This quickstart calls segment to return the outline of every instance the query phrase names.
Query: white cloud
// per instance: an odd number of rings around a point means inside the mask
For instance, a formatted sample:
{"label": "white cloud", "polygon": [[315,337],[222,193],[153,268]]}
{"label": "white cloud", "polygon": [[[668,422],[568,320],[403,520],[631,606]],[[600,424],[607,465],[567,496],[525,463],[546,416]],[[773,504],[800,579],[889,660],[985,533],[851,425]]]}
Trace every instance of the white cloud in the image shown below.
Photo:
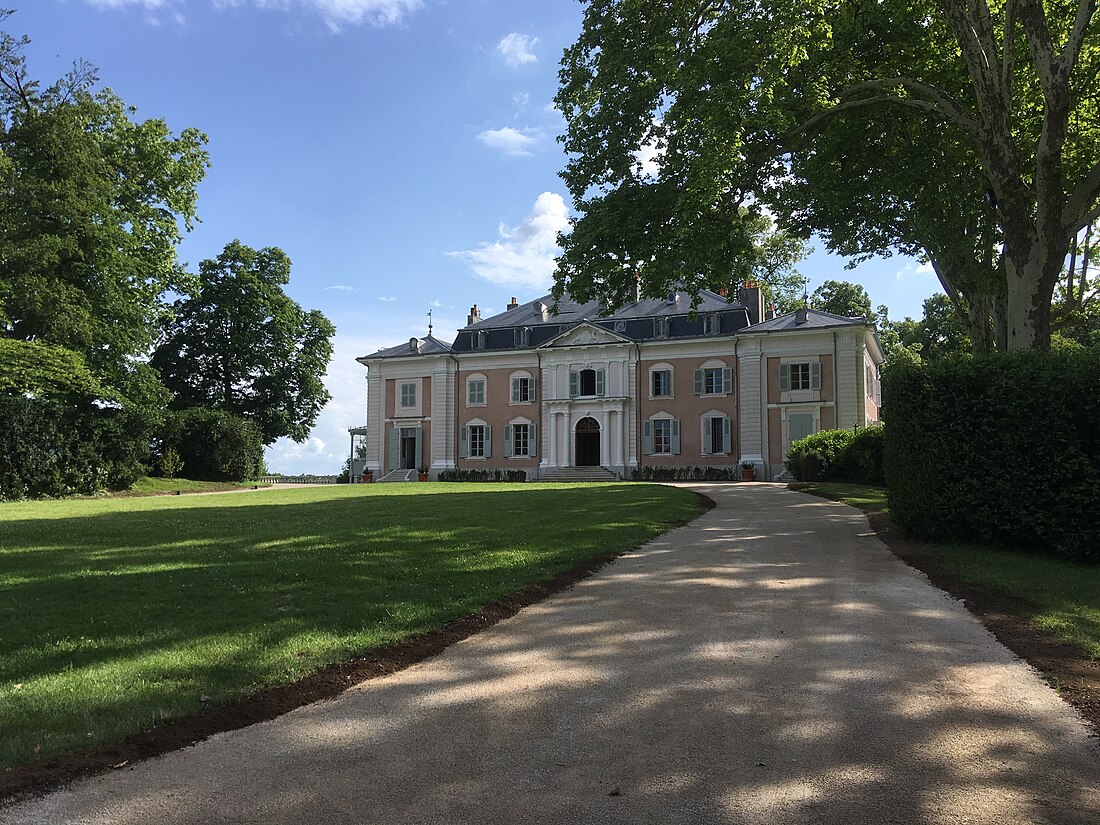
{"label": "white cloud", "polygon": [[378,301],[387,302],[393,302],[398,299],[394,296],[378,296],[377,299]]}
{"label": "white cloud", "polygon": [[355,293],[358,291],[356,288],[346,285],[331,285],[323,288],[327,291],[340,291],[350,293]]}
{"label": "white cloud", "polygon": [[434,308],[442,308],[443,304],[440,300],[436,299],[432,301],[430,305]]}
{"label": "white cloud", "polygon": [[930,262],[918,263],[912,262],[907,264],[900,270],[896,274],[896,279],[900,281],[912,275],[931,276],[935,276],[935,270]]}
{"label": "white cloud", "polygon": [[422,8],[422,0],[302,0],[308,5],[317,9],[331,28],[336,29],[343,24],[359,25],[364,22],[379,27],[398,24],[408,14]]}
{"label": "white cloud", "polygon": [[168,0],[84,0],[90,5],[100,8],[116,9],[137,6],[145,9],[152,10],[164,8],[171,4]]}
{"label": "white cloud", "polygon": [[569,227],[568,210],[561,195],[545,191],[537,199],[531,214],[518,226],[512,228],[501,222],[498,228],[498,241],[482,244],[476,249],[447,253],[467,263],[478,276],[494,283],[544,289],[550,284],[555,268],[555,259],[558,252],[557,235]]}
{"label": "white cloud", "polygon": [[518,108],[522,109],[526,108],[530,100],[530,95],[526,92],[520,92],[513,95],[512,101]]}
{"label": "white cloud", "polygon": [[483,144],[492,149],[498,150],[509,156],[526,156],[531,154],[530,149],[537,143],[539,134],[536,130],[525,129],[521,131],[510,127],[504,127],[500,129],[483,131],[477,137]]}
{"label": "white cloud", "polygon": [[511,67],[515,68],[521,65],[538,61],[536,55],[531,51],[538,42],[538,38],[513,32],[505,36],[497,45],[497,50],[503,57],[506,64]]}

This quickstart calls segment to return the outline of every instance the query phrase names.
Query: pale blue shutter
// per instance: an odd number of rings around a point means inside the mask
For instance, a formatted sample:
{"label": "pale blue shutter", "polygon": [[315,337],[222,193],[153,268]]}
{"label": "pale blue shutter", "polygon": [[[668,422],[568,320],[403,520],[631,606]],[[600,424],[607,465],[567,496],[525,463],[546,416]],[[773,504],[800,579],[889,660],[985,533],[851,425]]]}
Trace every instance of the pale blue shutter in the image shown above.
{"label": "pale blue shutter", "polygon": [[425,465],[423,458],[423,427],[418,427],[415,432],[415,461],[417,468]]}
{"label": "pale blue shutter", "polygon": [[505,457],[511,457],[513,454],[512,431],[513,431],[512,425],[505,425],[504,430],[504,434],[503,453]]}
{"label": "pale blue shutter", "polygon": [[655,449],[654,442],[653,425],[652,421],[646,420],[643,425],[643,452],[648,455],[652,455]]}
{"label": "pale blue shutter", "polygon": [[721,420],[723,429],[722,442],[722,451],[729,455],[732,451],[732,446],[731,442],[732,438],[732,434],[731,417],[725,417]]}
{"label": "pale blue shutter", "polygon": [[703,436],[701,453],[708,456],[711,452],[713,421],[715,421],[709,417],[703,418]]}
{"label": "pale blue shutter", "polygon": [[528,430],[529,434],[528,449],[528,456],[534,456],[538,454],[537,444],[536,425],[534,424],[530,424]]}
{"label": "pale blue shutter", "polygon": [[579,373],[575,370],[570,370],[569,375],[569,394],[570,398],[579,396]]}
{"label": "pale blue shutter", "polygon": [[399,464],[400,442],[400,430],[395,428],[390,430],[389,441],[388,468],[391,470],[397,469]]}
{"label": "pale blue shutter", "polygon": [[466,426],[460,427],[459,448],[459,458],[467,458],[469,455],[469,438],[468,433],[470,429]]}
{"label": "pale blue shutter", "polygon": [[483,427],[484,433],[484,455],[486,458],[490,457],[492,453],[491,448],[491,428],[488,424]]}
{"label": "pale blue shutter", "polygon": [[819,362],[814,362],[810,364],[810,373],[811,389],[816,390],[820,390],[821,386],[821,370]]}
{"label": "pale blue shutter", "polygon": [[723,382],[723,393],[732,393],[732,368],[725,368],[722,370]]}
{"label": "pale blue shutter", "polygon": [[511,383],[511,395],[513,404],[521,401],[521,391],[520,391],[522,379],[520,378],[512,378]]}
{"label": "pale blue shutter", "polygon": [[595,391],[596,396],[603,397],[605,394],[605,388],[606,384],[605,379],[605,369],[597,369],[595,372]]}
{"label": "pale blue shutter", "polygon": [[680,444],[680,421],[674,418],[671,422],[671,431],[672,453],[675,454],[679,454],[681,449]]}
{"label": "pale blue shutter", "polygon": [[704,375],[704,371],[701,369],[694,369],[694,393],[697,395],[703,395],[705,390]]}
{"label": "pale blue shutter", "polygon": [[780,365],[779,373],[780,391],[790,391],[790,369],[789,365],[784,363]]}
{"label": "pale blue shutter", "polygon": [[537,398],[537,380],[533,377],[527,380],[529,389],[528,396],[528,401],[535,401]]}

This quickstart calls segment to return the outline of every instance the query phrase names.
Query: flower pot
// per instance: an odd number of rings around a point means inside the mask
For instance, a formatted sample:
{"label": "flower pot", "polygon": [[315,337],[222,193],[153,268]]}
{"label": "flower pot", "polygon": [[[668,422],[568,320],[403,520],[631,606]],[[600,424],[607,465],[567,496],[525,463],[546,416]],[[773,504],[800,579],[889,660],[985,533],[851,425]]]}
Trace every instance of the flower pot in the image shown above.
{"label": "flower pot", "polygon": [[429,479],[429,473],[418,473],[418,480],[421,482],[427,482]]}
{"label": "flower pot", "polygon": [[741,473],[742,481],[750,482],[755,480],[755,468],[749,469],[742,468]]}
{"label": "flower pot", "polygon": [[373,477],[373,473],[364,473],[361,478],[361,483],[373,483],[374,479]]}

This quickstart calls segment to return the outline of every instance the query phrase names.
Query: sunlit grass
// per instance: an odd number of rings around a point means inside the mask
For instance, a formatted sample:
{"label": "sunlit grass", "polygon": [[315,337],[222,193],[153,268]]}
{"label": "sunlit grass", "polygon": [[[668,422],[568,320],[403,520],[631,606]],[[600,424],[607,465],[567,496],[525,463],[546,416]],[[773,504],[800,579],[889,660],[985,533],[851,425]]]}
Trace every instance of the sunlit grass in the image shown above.
{"label": "sunlit grass", "polygon": [[[1030,605],[1025,617],[1035,625],[1049,631],[1094,659],[1100,660],[1100,566],[1075,563],[1053,556],[959,542],[926,544],[927,548],[939,556],[950,571],[965,581],[982,585],[1020,599]],[[888,512],[885,489],[866,486],[835,483],[813,483],[803,489],[867,510]]]}
{"label": "sunlit grass", "polygon": [[225,702],[270,685],[295,680],[323,665],[440,626],[520,588],[594,557],[635,547],[700,511],[693,493],[654,485],[469,485],[433,484],[332,486],[231,495],[62,500],[0,504],[0,766],[115,738],[200,709],[207,702]]}

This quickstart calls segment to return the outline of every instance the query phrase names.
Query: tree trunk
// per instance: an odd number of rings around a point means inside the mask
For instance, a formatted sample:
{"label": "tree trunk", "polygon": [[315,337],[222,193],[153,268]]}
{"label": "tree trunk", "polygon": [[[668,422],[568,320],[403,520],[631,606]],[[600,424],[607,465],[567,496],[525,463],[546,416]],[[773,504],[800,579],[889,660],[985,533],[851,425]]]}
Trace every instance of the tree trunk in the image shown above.
{"label": "tree trunk", "polygon": [[[1026,260],[1021,263],[1016,262],[1011,254],[1007,256],[1006,264],[1007,286],[1006,314],[1007,336],[1007,347],[1009,351],[1019,351],[1035,349],[1046,352],[1050,346],[1050,311],[1054,282],[1047,274],[1051,253],[1039,244],[1035,244]],[[1063,255],[1058,262],[1058,278],[1062,270]]]}

